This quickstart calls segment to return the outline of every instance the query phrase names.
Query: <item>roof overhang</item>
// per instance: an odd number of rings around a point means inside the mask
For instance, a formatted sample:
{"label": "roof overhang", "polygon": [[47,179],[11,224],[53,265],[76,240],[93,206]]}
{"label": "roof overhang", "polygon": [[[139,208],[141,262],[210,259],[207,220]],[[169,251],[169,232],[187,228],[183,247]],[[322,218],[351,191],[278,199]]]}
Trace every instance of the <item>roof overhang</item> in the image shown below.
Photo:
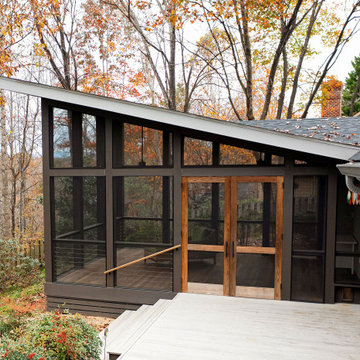
{"label": "roof overhang", "polygon": [[354,163],[338,164],[337,167],[342,175],[347,176],[353,177],[360,178],[360,163],[358,162],[352,162]]}
{"label": "roof overhang", "polygon": [[69,103],[119,114],[122,114],[156,122],[218,135],[275,147],[341,160],[347,160],[353,156],[359,151],[358,147],[351,145],[331,142],[295,135],[283,133],[271,130],[258,128],[239,123],[235,123],[228,121],[218,120],[150,106],[138,104],[126,101],[74,91],[66,90],[58,87],[48,86],[20,80],[0,77],[0,89],[11,91],[52,100]]}
{"label": "roof overhang", "polygon": [[360,151],[358,152],[353,156],[350,158],[349,157],[349,161],[358,162],[360,161]]}

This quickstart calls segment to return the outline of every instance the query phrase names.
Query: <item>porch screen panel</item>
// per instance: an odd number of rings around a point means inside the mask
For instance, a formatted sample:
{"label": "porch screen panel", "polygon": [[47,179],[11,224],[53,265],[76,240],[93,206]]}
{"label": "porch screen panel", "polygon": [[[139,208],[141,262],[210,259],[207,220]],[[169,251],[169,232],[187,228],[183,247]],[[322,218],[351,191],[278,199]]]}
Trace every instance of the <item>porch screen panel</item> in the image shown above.
{"label": "porch screen panel", "polygon": [[94,167],[103,168],[105,165],[105,129],[104,125],[105,119],[101,118],[98,118],[95,116],[83,113],[81,121],[82,133],[82,167],[89,168],[96,168]]}
{"label": "porch screen panel", "polygon": [[323,302],[324,272],[324,256],[293,255],[292,260],[292,285],[291,292],[292,300],[308,301],[315,302]]}
{"label": "porch screen panel", "polygon": [[67,110],[58,108],[53,108],[52,119],[52,143],[53,167],[58,168],[69,168],[73,166],[73,157],[72,136],[73,138],[72,129],[72,125],[71,112]]}
{"label": "porch screen panel", "polygon": [[256,165],[263,160],[264,154],[257,151],[247,149],[224,144],[220,144],[220,165]]}
{"label": "porch screen panel", "polygon": [[207,166],[212,165],[213,151],[213,143],[210,141],[196,139],[188,137],[184,137],[183,156],[183,160],[184,166]]}
{"label": "porch screen panel", "polygon": [[326,210],[327,177],[323,176],[294,176],[294,183],[293,231],[292,252],[291,296],[291,300],[318,302],[324,302],[325,246]]}
{"label": "porch screen panel", "polygon": [[238,253],[236,261],[236,285],[238,286],[261,287],[274,288],[275,257],[274,255],[270,254],[244,254]]}
{"label": "porch screen panel", "polygon": [[56,177],[52,178],[52,190],[51,194],[53,204],[52,225],[53,271],[54,281],[66,283],[73,283],[105,286],[105,277],[103,273],[106,267],[105,254],[105,179],[101,177]]}
{"label": "porch screen panel", "polygon": [[93,115],[54,107],[52,110],[52,114],[50,126],[51,162],[51,167],[60,169],[63,168],[103,168],[105,164],[105,132],[104,119]]}
{"label": "porch screen panel", "polygon": [[124,153],[124,166],[138,166],[140,165],[147,166],[155,165],[158,166],[163,166],[163,132],[161,131],[131,124],[123,123]]}
{"label": "porch screen panel", "polygon": [[188,212],[189,216],[188,221],[188,243],[204,246],[204,250],[188,251],[188,281],[192,283],[223,284],[224,274],[224,256],[223,251],[218,252],[214,251],[206,251],[206,245],[218,245],[222,247],[224,243],[224,183],[189,183],[188,188]]}
{"label": "porch screen panel", "polygon": [[223,245],[224,221],[224,184],[220,183],[189,183],[189,218],[188,220],[189,244],[212,245]]}
{"label": "porch screen panel", "polygon": [[255,182],[253,183],[238,183],[238,187],[237,228],[237,246],[275,247],[276,210],[276,183],[265,183]]}
{"label": "porch screen panel", "polygon": [[115,168],[122,167],[168,167],[172,166],[172,134],[166,131],[156,129],[114,120],[113,123],[113,165]]}
{"label": "porch screen panel", "polygon": [[336,237],[336,254],[335,283],[339,290],[337,296],[338,300],[343,301],[350,301],[354,300],[354,296],[352,288],[356,288],[360,287],[360,205],[349,204],[348,199],[348,189],[345,183],[345,177],[341,175],[338,178],[337,216]]}
{"label": "porch screen panel", "polygon": [[[128,176],[114,178],[114,212],[115,236],[114,247],[115,251],[114,258],[116,266],[122,265],[173,246],[173,212],[172,177],[152,176]],[[123,287],[173,291],[173,253],[169,252],[116,271],[116,286]]]}
{"label": "porch screen panel", "polygon": [[273,155],[271,157],[271,165],[284,165],[285,163],[285,158],[283,156]]}
{"label": "porch screen panel", "polygon": [[271,166],[284,165],[284,157],[282,156],[272,154],[236,146],[225,144],[219,143],[219,165],[222,166]]}

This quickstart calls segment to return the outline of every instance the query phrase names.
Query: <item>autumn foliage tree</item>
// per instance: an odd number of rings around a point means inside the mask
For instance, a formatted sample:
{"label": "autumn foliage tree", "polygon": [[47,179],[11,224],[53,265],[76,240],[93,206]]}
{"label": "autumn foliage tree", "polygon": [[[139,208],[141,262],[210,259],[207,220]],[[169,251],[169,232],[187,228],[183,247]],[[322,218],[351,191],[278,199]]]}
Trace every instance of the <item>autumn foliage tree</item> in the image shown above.
{"label": "autumn foliage tree", "polygon": [[[105,95],[142,101],[186,112],[202,110],[201,104],[211,107],[210,89],[218,93],[217,98],[230,106],[232,113],[229,117],[239,119],[291,118],[300,115],[299,98],[305,106],[302,116],[306,116],[323,81],[349,36],[358,11],[359,1],[353,1],[344,20],[339,14],[336,2],[329,0],[308,0],[233,0],[224,2],[219,0],[194,0],[190,1],[168,0],[161,2],[149,0],[31,0],[28,3],[28,22],[34,36],[34,53],[43,60],[38,63],[49,71],[60,86],[69,89],[77,89]],[[311,71],[308,62],[319,53],[318,46],[329,48],[329,57],[319,70]]]}
{"label": "autumn foliage tree", "polygon": [[80,82],[80,89],[84,91],[104,95],[121,99],[130,99],[134,100],[139,98],[142,94],[138,90],[144,82],[144,78],[136,65],[138,61],[133,50],[136,44],[131,27],[122,21],[119,21],[116,10],[112,7],[104,6],[95,0],[87,0],[82,4],[83,16],[80,22],[81,32],[78,43],[79,63],[82,69],[82,74]]}
{"label": "autumn foliage tree", "polygon": [[29,26],[33,27],[35,39],[33,43],[35,54],[46,59],[48,63],[48,68],[52,73],[61,87],[71,90],[77,90],[79,81],[78,61],[76,51],[77,31],[78,19],[77,15],[78,5],[76,0],[29,0]]}
{"label": "autumn foliage tree", "polygon": [[186,31],[187,27],[192,22],[181,15],[182,8],[179,1],[169,0],[161,2],[150,0],[99,0],[104,5],[116,9],[122,22],[126,22],[131,29],[137,40],[137,46],[133,49],[139,52],[144,64],[141,69],[146,69],[148,73],[144,72],[144,79],[150,83],[152,78],[156,80],[156,86],[152,83],[149,87],[153,93],[149,95],[154,99],[158,99],[157,103],[170,109],[189,112],[195,93],[206,81],[208,70],[207,64],[199,62],[188,48],[188,43]]}
{"label": "autumn foliage tree", "polygon": [[[194,20],[204,22],[212,39],[205,51],[212,55],[210,60],[201,54],[201,61],[205,61],[220,78],[236,117],[240,120],[265,119],[271,117],[281,117],[284,112],[290,119],[296,112],[294,106],[301,81],[313,81],[313,87],[308,90],[308,101],[302,116],[306,116],[309,108],[322,82],[349,35],[346,30],[356,18],[359,6],[359,1],[353,3],[343,23],[336,12],[336,3],[327,3],[325,9],[324,0],[311,1],[307,0],[271,1],[235,0],[225,2],[214,0],[197,0],[189,2],[182,2],[183,14]],[[323,67],[309,79],[303,77],[305,59],[316,55],[316,47],[310,43],[313,38],[320,39],[322,46],[330,47],[330,55]],[[284,104],[289,98],[289,105]]]}
{"label": "autumn foliage tree", "polygon": [[[9,0],[0,1],[0,76],[12,76],[16,70],[16,66],[14,60],[17,54],[13,51],[13,47],[27,35],[23,30],[23,22],[26,17],[25,4],[21,2]],[[1,175],[0,177],[1,181],[0,190],[1,188],[0,207],[0,237],[8,237],[10,232],[10,220],[8,210],[9,206],[8,179],[8,160],[7,151],[8,135],[6,123],[7,118],[6,113],[6,94],[0,89],[0,127],[1,149]]]}

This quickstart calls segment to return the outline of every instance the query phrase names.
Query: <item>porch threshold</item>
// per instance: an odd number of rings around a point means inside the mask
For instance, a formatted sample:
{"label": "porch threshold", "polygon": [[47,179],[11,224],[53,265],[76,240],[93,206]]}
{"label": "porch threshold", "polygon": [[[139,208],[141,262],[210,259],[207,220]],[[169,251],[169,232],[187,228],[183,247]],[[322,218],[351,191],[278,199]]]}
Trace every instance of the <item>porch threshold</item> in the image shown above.
{"label": "porch threshold", "polygon": [[221,296],[179,293],[166,308],[136,340],[131,346],[126,348],[119,359],[130,360],[154,359],[158,360],[211,359],[245,359],[249,360],[288,359],[300,360],[305,359],[358,359],[360,348],[360,306],[349,304],[319,304],[229,297]]}

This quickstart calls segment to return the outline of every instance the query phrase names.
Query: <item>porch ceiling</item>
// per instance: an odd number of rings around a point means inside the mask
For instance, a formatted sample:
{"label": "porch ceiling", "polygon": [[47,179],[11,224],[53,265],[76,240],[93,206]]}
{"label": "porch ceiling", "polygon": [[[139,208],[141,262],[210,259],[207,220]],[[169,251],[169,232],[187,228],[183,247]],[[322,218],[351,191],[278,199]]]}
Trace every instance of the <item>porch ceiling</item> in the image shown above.
{"label": "porch ceiling", "polygon": [[[238,123],[213,119],[160,108],[153,107],[146,105],[137,104],[126,101],[62,89],[57,87],[48,86],[19,80],[0,77],[0,88],[2,89],[39,97],[111,112],[140,118],[146,120],[199,131],[203,132],[266,145],[341,160],[347,160],[357,153],[360,149],[356,145],[346,144],[334,141],[328,141],[305,135],[294,134],[256,126],[256,122],[242,122]],[[269,120],[269,124],[274,122]]]}

